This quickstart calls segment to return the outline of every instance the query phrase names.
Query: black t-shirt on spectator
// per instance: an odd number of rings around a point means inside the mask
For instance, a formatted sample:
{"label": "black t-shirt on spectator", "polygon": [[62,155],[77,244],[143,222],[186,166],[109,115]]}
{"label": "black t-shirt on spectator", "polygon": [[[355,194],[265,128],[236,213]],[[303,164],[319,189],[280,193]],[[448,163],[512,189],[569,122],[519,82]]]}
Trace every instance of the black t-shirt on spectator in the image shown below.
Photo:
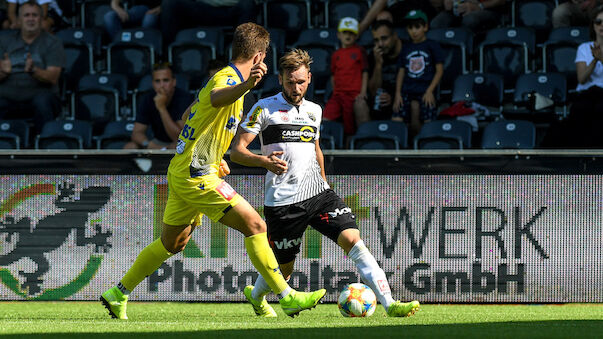
{"label": "black t-shirt on spectator", "polygon": [[[142,99],[137,113],[136,122],[146,125],[151,127],[155,138],[161,141],[168,143],[173,142],[167,134],[160,116],[153,99],[156,94],[155,91],[151,91],[144,95]],[[172,119],[175,121],[181,120],[183,114],[193,100],[193,96],[180,88],[176,87],[170,104],[166,107]]]}

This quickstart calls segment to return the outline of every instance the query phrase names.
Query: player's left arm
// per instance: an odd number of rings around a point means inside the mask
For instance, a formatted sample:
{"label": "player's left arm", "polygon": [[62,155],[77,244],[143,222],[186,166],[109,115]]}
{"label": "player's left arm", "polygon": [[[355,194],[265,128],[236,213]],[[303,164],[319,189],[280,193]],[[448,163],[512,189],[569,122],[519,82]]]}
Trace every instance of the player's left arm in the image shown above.
{"label": "player's left arm", "polygon": [[320,147],[320,145],[319,140],[316,140],[315,143],[316,155],[317,161],[321,169],[321,175],[325,181],[326,182],[327,181],[326,176],[326,174],[324,164],[324,156]]}

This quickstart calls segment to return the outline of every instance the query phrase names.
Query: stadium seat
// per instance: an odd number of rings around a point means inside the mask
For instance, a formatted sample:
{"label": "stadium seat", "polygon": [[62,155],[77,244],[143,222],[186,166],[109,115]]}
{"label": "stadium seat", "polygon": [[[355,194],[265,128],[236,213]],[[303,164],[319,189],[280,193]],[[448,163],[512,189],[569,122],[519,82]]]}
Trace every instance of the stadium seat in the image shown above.
{"label": "stadium seat", "polygon": [[[515,88],[513,103],[515,108],[511,110],[504,109],[503,115],[508,119],[527,119],[533,121],[539,121],[543,119],[547,121],[551,121],[557,119],[555,110],[555,106],[563,106],[563,114],[566,114],[567,88],[567,84],[565,76],[559,73],[531,73],[522,75],[518,79]],[[535,92],[553,101],[554,105],[545,109],[535,110]]]}
{"label": "stadium seat", "polygon": [[29,140],[30,128],[28,123],[24,120],[0,120],[0,132],[1,134],[0,139],[2,139],[2,145],[0,148],[5,149],[12,149],[29,148]]}
{"label": "stadium seat", "polygon": [[199,27],[195,28],[187,29],[178,32],[174,41],[168,48],[168,59],[176,73],[187,73],[192,84],[200,84],[207,73],[207,65],[210,59],[216,59],[218,52],[222,53],[224,46],[224,38],[222,29],[214,27]]}
{"label": "stadium seat", "polygon": [[351,17],[356,19],[360,22],[367,12],[370,7],[370,2],[365,0],[358,0],[354,1],[346,0],[325,0],[325,27],[337,28],[340,19],[347,17]]}
{"label": "stadium seat", "polygon": [[287,33],[287,44],[292,43],[297,38],[297,34],[302,30],[311,27],[311,0],[290,0],[286,1],[274,0],[268,0],[263,3],[264,9],[264,26],[268,28],[279,28],[285,30]]}
{"label": "stadium seat", "polygon": [[469,70],[469,62],[473,48],[473,32],[466,28],[462,27],[454,28],[432,29],[427,32],[427,37],[438,42],[444,51],[446,56],[444,63],[444,71],[442,79],[440,83],[440,91],[446,94],[450,94],[455,78],[462,74],[467,74]]}
{"label": "stadium seat", "polygon": [[125,74],[128,78],[129,84],[133,85],[137,84],[144,75],[150,74],[152,70],[152,66],[155,62],[155,55],[161,53],[161,34],[158,30],[147,28],[123,29],[108,47],[107,52],[107,68],[109,73]]}
{"label": "stadium seat", "polygon": [[[143,95],[152,90],[153,90],[152,83],[152,74],[149,74],[142,77],[137,87],[133,90],[132,97],[132,105],[133,113],[130,118],[134,120],[137,115],[138,111],[138,106]],[[179,73],[174,74],[176,81],[176,87],[181,89],[187,92],[190,92],[190,82],[189,78],[187,74]]]}
{"label": "stadium seat", "polygon": [[376,120],[364,123],[359,126],[355,135],[350,138],[350,149],[402,149],[407,147],[407,138],[408,132],[405,123],[388,120]]}
{"label": "stadium seat", "polygon": [[76,120],[57,120],[48,122],[43,126],[42,131],[36,138],[35,143],[35,149],[79,149],[90,148],[92,139],[92,127],[90,123],[86,121]]}
{"label": "stadium seat", "polygon": [[90,121],[94,127],[94,134],[97,135],[101,133],[106,123],[113,120],[121,120],[121,105],[126,103],[127,97],[127,79],[124,75],[118,74],[97,74],[93,75],[87,75],[80,79],[78,90],[73,93],[71,97],[71,115],[74,119]]}
{"label": "stadium seat", "polygon": [[338,48],[339,44],[336,34],[337,33],[336,29],[324,29],[308,29],[300,32],[299,38],[293,45],[294,48],[301,48],[307,51],[312,58],[313,62],[312,67],[313,80],[316,91],[324,93],[326,86],[326,84],[331,75],[330,63],[332,53]]}
{"label": "stadium seat", "polygon": [[134,122],[122,120],[123,121],[111,121],[105,126],[104,131],[101,135],[96,138],[97,145],[97,149],[123,149],[124,145],[131,140],[131,134],[133,130],[134,126]]}
{"label": "stadium seat", "polygon": [[414,149],[462,149],[471,147],[471,141],[472,129],[471,125],[463,121],[455,120],[436,120],[424,124],[419,133],[414,140]]}
{"label": "stadium seat", "polygon": [[342,149],[343,145],[344,129],[342,124],[336,121],[322,120],[320,128],[320,145],[322,149]]}
{"label": "stadium seat", "polygon": [[530,58],[534,55],[535,47],[535,34],[532,28],[526,27],[517,27],[515,28],[497,28],[487,31],[485,40],[480,46],[479,51],[480,73],[494,73],[504,75],[504,80],[505,88],[512,89],[519,75],[527,73],[532,70]]}
{"label": "stadium seat", "polygon": [[461,102],[459,101],[474,102],[486,106],[495,107],[500,111],[502,107],[504,91],[503,78],[501,75],[495,74],[487,74],[474,73],[470,74],[465,74],[460,76],[455,80],[452,93],[452,102]]}
{"label": "stadium seat", "polygon": [[535,146],[535,141],[536,129],[534,124],[530,121],[516,120],[502,120],[490,123],[484,128],[481,145],[483,149],[533,149]]}
{"label": "stadium seat", "polygon": [[80,78],[84,75],[94,73],[94,56],[101,48],[101,36],[93,29],[68,28],[57,32],[56,36],[62,40],[66,58],[65,66],[63,70],[64,85],[68,92],[72,92],[75,88]]}
{"label": "stadium seat", "polygon": [[103,0],[82,0],[80,9],[81,13],[80,12],[81,24],[82,28],[100,28],[104,27],[104,17],[106,13],[112,11],[112,10],[108,2]]}
{"label": "stadium seat", "polygon": [[546,37],[546,36],[552,27],[552,13],[555,6],[555,3],[551,1],[531,0],[520,0],[512,2],[513,6],[513,10],[514,26],[521,27],[530,27],[534,29],[536,34],[536,41],[542,43]]}
{"label": "stadium seat", "polygon": [[575,59],[578,45],[582,43],[590,40],[588,27],[563,27],[551,29],[549,37],[542,47],[543,73],[556,72],[566,75],[568,86],[571,90],[575,89],[577,83]]}
{"label": "stadium seat", "polygon": [[274,74],[267,74],[260,83],[258,87],[258,95],[259,99],[268,97],[276,94],[281,91],[281,85],[279,84],[278,75]]}

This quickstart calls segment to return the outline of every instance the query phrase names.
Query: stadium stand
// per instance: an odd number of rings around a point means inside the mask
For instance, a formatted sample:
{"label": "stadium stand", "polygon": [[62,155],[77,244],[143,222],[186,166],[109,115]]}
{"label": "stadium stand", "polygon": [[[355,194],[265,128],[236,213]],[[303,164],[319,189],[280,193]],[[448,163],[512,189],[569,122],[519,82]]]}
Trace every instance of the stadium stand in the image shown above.
{"label": "stadium stand", "polygon": [[35,141],[35,149],[81,149],[90,148],[92,140],[92,126],[90,122],[78,120],[55,120],[47,123],[43,126],[42,131],[37,137]]}
{"label": "stadium stand", "polygon": [[407,148],[408,129],[404,123],[390,120],[377,120],[364,123],[359,126],[355,135],[350,138],[350,149],[393,149],[397,150]]}
{"label": "stadium stand", "polygon": [[529,121],[517,120],[502,120],[490,123],[484,128],[481,146],[484,149],[532,149],[535,147],[536,135],[536,129],[533,123]]}
{"label": "stadium stand", "polygon": [[465,149],[471,147],[471,143],[472,129],[471,125],[463,121],[453,120],[436,120],[424,124],[419,133],[414,139],[414,149]]}
{"label": "stadium stand", "polygon": [[29,148],[29,136],[30,130],[29,125],[26,121],[22,120],[0,120],[0,149],[14,149]]}

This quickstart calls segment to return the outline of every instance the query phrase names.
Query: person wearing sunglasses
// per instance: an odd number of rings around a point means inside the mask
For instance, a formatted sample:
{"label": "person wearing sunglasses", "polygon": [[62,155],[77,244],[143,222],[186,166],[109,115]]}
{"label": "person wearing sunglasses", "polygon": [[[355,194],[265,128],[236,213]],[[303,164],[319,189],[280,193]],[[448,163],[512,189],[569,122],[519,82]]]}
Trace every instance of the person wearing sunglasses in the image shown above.
{"label": "person wearing sunglasses", "polygon": [[600,131],[603,126],[603,86],[603,6],[599,6],[593,13],[590,26],[591,37],[592,41],[583,43],[578,47],[575,60],[578,84],[576,88],[577,94],[572,103],[569,115],[565,122],[565,130],[567,138],[565,146],[583,148],[597,148],[603,146],[603,138]]}
{"label": "person wearing sunglasses", "polygon": [[[141,101],[138,107],[134,126],[131,137],[131,141],[124,146],[125,149],[174,149],[180,132],[184,125],[181,117],[183,112],[187,109],[190,103],[193,99],[193,96],[184,90],[177,87],[176,80],[169,63],[165,62],[161,62],[153,65],[152,79],[152,86],[153,90],[142,96]],[[149,139],[147,132],[149,126],[153,133],[153,138]]]}

